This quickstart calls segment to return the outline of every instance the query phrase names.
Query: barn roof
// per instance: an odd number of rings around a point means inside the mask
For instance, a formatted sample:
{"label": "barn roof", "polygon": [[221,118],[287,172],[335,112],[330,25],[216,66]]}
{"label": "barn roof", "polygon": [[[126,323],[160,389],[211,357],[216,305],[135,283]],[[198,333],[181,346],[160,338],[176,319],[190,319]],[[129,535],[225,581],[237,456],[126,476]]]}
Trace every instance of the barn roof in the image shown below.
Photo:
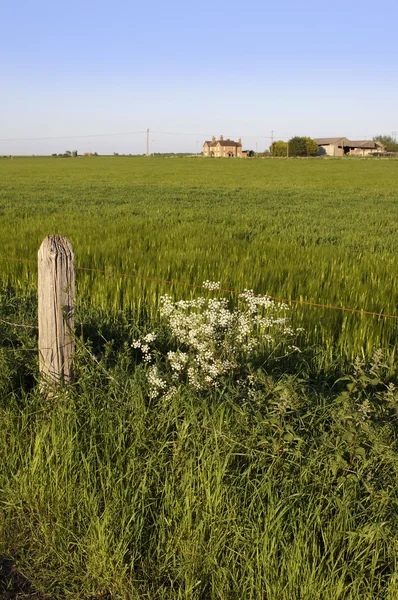
{"label": "barn roof", "polygon": [[383,148],[383,145],[381,143],[370,140],[350,140],[344,137],[338,138],[315,138],[315,142],[320,146],[332,144],[338,144],[353,148],[372,149]]}
{"label": "barn roof", "polygon": [[315,138],[314,141],[319,145],[323,145],[334,144],[343,140],[348,142],[347,138],[343,137],[334,137],[332,138]]}
{"label": "barn roof", "polygon": [[377,149],[378,147],[382,147],[382,144],[378,143],[373,140],[357,140],[351,142],[352,146],[354,147],[368,149]]}

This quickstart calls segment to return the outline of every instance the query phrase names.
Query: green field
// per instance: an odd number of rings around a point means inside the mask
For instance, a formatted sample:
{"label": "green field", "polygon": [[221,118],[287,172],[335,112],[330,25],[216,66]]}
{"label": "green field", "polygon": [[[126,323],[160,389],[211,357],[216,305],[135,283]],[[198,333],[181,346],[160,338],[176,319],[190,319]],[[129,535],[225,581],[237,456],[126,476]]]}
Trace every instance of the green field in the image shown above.
{"label": "green field", "polygon": [[[398,162],[378,160],[278,160],[224,161],[193,159],[98,158],[73,160],[41,159],[4,160],[0,162],[1,256],[34,259],[43,237],[51,233],[69,236],[75,251],[77,266],[110,270],[137,276],[171,280],[199,285],[206,279],[221,281],[221,288],[238,290],[251,288],[256,293],[397,315],[397,295],[395,276],[398,271]],[[317,345],[321,350],[323,367],[336,359],[351,360],[358,354],[369,354],[380,345],[390,355],[396,342],[396,320],[358,315],[304,306],[292,309],[294,322],[306,329],[305,345]],[[189,293],[182,288],[130,279],[79,273],[78,278],[78,300],[109,310],[127,309],[155,311],[160,294],[167,292],[183,297]],[[0,268],[1,281],[18,286],[35,285],[35,267],[1,261]]]}
{"label": "green field", "polygon": [[[304,328],[296,340],[300,354],[275,334],[277,351],[263,339],[247,356],[234,346],[240,327],[234,328],[218,362],[237,363],[219,378],[218,386],[197,388],[187,378],[174,379],[167,353],[194,355],[189,342],[181,342],[158,310],[164,293],[179,299],[227,297],[231,315],[237,315],[238,295],[158,281],[165,280],[200,286],[204,280],[219,281],[222,288],[380,313],[398,316],[398,161],[377,159],[290,159],[220,160],[193,158],[102,157],[67,159],[0,159],[0,581],[0,599],[8,586],[16,595],[36,590],[56,600],[398,600],[398,462],[397,319],[296,304],[287,312],[292,328]],[[108,273],[77,271],[75,382],[46,399],[40,395],[36,330],[12,324],[36,325],[36,253],[45,235],[66,234],[74,247],[76,266]],[[156,366],[171,388],[151,396],[150,369],[132,341],[156,331]],[[15,564],[19,579],[7,578],[5,564]],[[210,334],[206,348],[216,352]]]}

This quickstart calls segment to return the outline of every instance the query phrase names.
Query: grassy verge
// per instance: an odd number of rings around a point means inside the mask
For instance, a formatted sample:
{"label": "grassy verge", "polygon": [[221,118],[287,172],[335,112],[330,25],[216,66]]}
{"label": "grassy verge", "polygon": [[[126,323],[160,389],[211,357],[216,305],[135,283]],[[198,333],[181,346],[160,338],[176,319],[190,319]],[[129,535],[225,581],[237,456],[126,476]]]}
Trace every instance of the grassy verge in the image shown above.
{"label": "grassy verge", "polygon": [[[0,554],[13,558],[19,572],[37,592],[47,593],[49,598],[92,598],[172,600],[299,600],[391,600],[398,597],[397,564],[397,394],[378,355],[370,365],[355,364],[337,384],[310,373],[307,360],[298,354],[282,367],[260,369],[253,394],[243,397],[233,379],[219,390],[197,393],[181,385],[173,396],[148,397],[147,368],[129,343],[143,325],[124,312],[117,316],[81,309],[75,383],[44,402],[36,389],[35,331],[1,323],[0,376]],[[3,294],[0,319],[34,324],[34,297],[26,294],[17,301],[12,291]]]}

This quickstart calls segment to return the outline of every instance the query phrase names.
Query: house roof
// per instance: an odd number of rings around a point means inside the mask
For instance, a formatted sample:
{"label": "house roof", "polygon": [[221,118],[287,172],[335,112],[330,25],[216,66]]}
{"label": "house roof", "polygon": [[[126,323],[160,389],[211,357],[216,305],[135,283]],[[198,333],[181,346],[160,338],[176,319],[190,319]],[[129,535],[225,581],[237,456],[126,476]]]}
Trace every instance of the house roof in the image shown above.
{"label": "house roof", "polygon": [[241,142],[236,142],[232,140],[228,139],[224,140],[217,140],[213,142],[214,141],[205,141],[203,145],[207,144],[211,147],[215,147],[219,144],[223,147],[240,147],[242,146]]}
{"label": "house roof", "polygon": [[236,142],[232,140],[226,139],[228,140],[219,140],[214,143],[214,145],[217,145],[218,143],[222,146],[236,147],[240,147],[243,145],[239,142]]}

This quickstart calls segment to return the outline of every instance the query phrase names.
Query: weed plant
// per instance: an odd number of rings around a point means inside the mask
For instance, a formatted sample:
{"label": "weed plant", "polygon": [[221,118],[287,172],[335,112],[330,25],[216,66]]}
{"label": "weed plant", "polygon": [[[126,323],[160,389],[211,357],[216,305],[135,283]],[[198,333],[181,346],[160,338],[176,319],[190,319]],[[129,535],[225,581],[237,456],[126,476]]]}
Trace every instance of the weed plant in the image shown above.
{"label": "weed plant", "polygon": [[[160,313],[165,322],[165,328],[168,335],[168,351],[156,350],[154,344],[158,336],[153,332],[133,342],[132,346],[140,350],[146,363],[150,364],[147,381],[150,397],[155,398],[165,393],[169,395],[175,393],[178,385],[184,384],[188,390],[202,390],[219,389],[232,381],[241,388],[242,393],[254,392],[252,387],[256,378],[254,367],[256,362],[264,366],[276,352],[281,351],[284,345],[284,351],[301,351],[292,342],[297,334],[287,323],[286,312],[289,308],[286,304],[276,303],[268,298],[255,296],[252,290],[245,290],[240,296],[241,304],[234,308],[229,308],[227,298],[212,298],[207,300],[203,297],[188,301],[182,300],[175,302],[167,295],[162,297]],[[219,289],[221,284],[213,282],[210,289]]]}

